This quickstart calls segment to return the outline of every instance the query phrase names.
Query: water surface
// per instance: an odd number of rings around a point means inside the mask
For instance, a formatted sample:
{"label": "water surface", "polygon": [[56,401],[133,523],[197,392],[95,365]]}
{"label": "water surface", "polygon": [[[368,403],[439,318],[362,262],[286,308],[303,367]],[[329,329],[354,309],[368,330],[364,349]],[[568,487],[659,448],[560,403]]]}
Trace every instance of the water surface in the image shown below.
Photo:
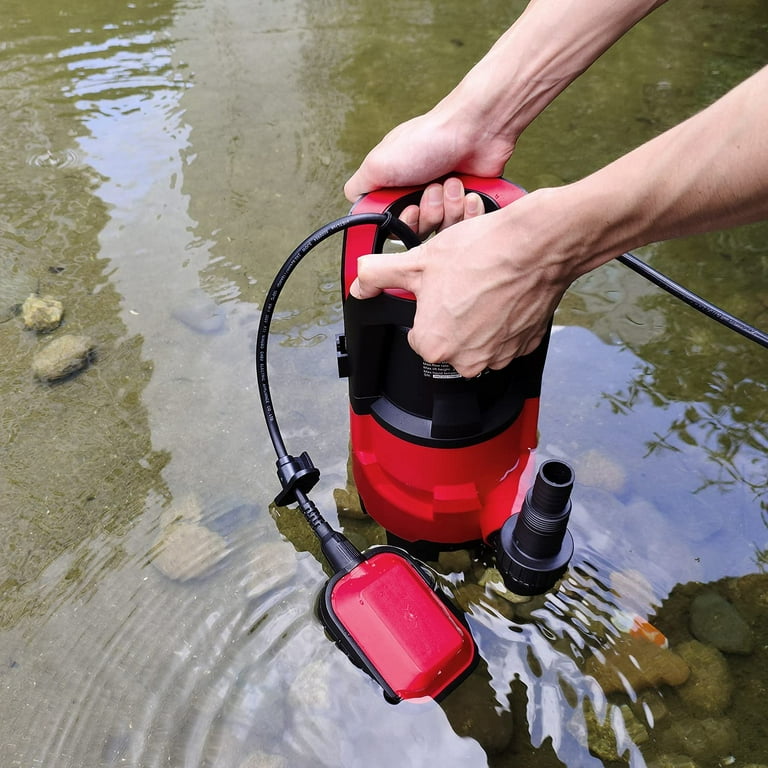
{"label": "water surface", "polygon": [[[684,307],[617,264],[607,265],[572,287],[558,311],[542,396],[541,455],[573,460],[580,480],[572,522],[578,551],[567,587],[522,617],[481,601],[469,617],[485,658],[480,672],[443,704],[393,706],[326,640],[312,610],[325,576],[310,539],[289,512],[269,510],[277,484],[254,381],[253,345],[263,294],[281,262],[310,231],[347,211],[340,188],[368,148],[392,125],[433,105],[519,13],[524,3],[355,2],[143,0],[118,4],[5,0],[0,28],[0,91],[3,95],[0,197],[0,526],[0,753],[6,766],[412,766],[603,765],[585,746],[583,701],[611,716],[614,704],[580,666],[616,608],[653,616],[676,587],[762,573],[767,559],[766,352]],[[716,4],[679,0],[638,26],[558,100],[526,133],[505,175],[529,189],[575,180],[707,104],[767,60],[768,11],[752,0]],[[337,243],[322,249],[299,269],[279,307],[272,350],[273,386],[286,439],[294,452],[309,449],[324,473],[314,499],[335,520],[334,492],[348,487],[345,385],[336,379],[333,339],[340,326]],[[764,328],[768,327],[768,226],[762,225],[645,248],[641,255],[697,292]],[[57,385],[42,385],[31,376],[31,357],[50,339],[23,330],[14,308],[32,292],[54,295],[66,304],[63,333],[88,333],[98,353],[90,369]],[[740,728],[737,764],[768,763],[768,743],[742,711],[762,711],[768,663],[763,650],[750,659],[753,684],[733,718]],[[635,745],[614,722],[629,764],[641,766],[665,750],[661,744]],[[166,562],[169,532],[189,534],[180,553]],[[381,539],[373,526],[346,524],[356,536]]]}

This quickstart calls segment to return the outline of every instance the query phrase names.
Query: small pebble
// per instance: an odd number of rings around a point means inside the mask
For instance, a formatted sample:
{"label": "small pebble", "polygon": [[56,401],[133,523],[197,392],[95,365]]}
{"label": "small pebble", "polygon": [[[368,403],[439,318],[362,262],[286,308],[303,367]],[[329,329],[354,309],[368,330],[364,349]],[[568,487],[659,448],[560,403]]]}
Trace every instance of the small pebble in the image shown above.
{"label": "small pebble", "polygon": [[63,303],[49,296],[40,297],[35,295],[30,295],[24,302],[22,306],[22,317],[25,328],[40,332],[49,332],[55,329],[60,325],[63,314]]}

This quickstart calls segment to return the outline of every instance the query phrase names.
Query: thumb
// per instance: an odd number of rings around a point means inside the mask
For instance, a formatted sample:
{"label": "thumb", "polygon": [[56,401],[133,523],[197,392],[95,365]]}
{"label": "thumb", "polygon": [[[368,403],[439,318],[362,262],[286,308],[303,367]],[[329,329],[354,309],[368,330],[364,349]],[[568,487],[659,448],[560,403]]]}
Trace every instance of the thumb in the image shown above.
{"label": "thumb", "polygon": [[380,253],[365,255],[358,258],[357,265],[357,277],[350,287],[350,292],[355,298],[362,299],[370,298],[377,295],[386,289],[402,289],[415,294],[420,282],[421,270],[418,260],[418,252],[421,248],[415,248],[403,253]]}
{"label": "thumb", "polygon": [[348,201],[353,203],[357,201],[361,195],[371,191],[371,186],[363,177],[363,175],[359,169],[345,184],[343,189],[344,194]]}

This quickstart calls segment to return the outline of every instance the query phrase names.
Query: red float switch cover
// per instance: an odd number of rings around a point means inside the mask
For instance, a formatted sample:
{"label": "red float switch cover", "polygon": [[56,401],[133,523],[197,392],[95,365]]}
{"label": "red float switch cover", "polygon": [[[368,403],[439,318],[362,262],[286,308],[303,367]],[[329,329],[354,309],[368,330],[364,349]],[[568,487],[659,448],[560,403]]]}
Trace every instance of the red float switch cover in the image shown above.
{"label": "red float switch cover", "polygon": [[319,614],[326,628],[340,647],[381,685],[387,698],[393,702],[424,697],[439,698],[450,690],[473,669],[477,659],[477,649],[469,630],[456,611],[436,589],[425,567],[402,550],[392,547],[377,547],[365,553],[365,560],[349,572],[336,574],[328,583],[319,603]]}

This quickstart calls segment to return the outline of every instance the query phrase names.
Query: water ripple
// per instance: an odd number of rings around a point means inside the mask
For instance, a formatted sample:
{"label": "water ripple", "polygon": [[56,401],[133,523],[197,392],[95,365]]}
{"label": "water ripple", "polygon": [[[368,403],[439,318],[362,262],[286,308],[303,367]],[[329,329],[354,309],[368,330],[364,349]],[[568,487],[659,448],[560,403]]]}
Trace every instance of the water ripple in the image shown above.
{"label": "water ripple", "polygon": [[67,148],[68,149],[54,150],[48,149],[33,153],[27,157],[27,164],[34,167],[43,168],[54,168],[59,169],[75,167],[80,165],[82,161],[80,153],[73,149]]}

